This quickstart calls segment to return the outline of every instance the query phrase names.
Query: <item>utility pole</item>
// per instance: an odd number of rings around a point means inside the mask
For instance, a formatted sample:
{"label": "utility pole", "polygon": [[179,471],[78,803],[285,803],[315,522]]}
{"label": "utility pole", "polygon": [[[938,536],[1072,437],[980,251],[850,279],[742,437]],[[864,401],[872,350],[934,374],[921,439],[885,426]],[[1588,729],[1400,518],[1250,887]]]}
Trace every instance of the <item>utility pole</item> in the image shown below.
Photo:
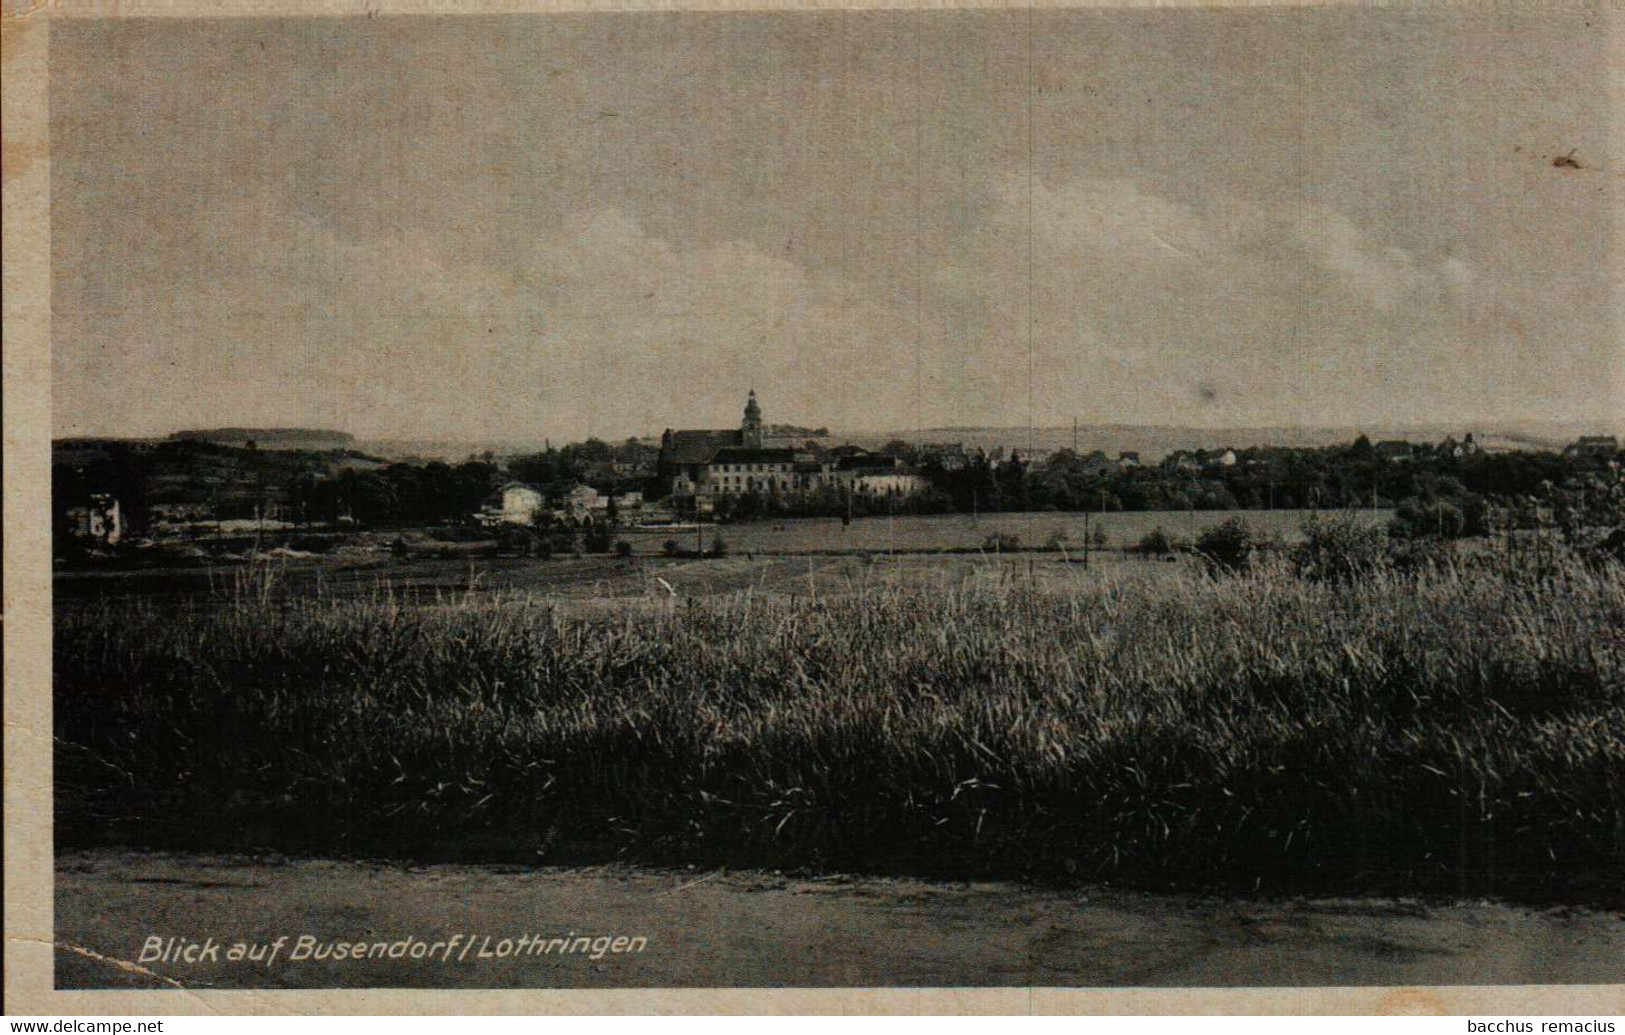
{"label": "utility pole", "polygon": [[1091,537],[1090,522],[1090,512],[1085,509],[1084,514],[1085,519],[1084,528],[1083,563],[1086,570],[1089,568],[1090,562]]}

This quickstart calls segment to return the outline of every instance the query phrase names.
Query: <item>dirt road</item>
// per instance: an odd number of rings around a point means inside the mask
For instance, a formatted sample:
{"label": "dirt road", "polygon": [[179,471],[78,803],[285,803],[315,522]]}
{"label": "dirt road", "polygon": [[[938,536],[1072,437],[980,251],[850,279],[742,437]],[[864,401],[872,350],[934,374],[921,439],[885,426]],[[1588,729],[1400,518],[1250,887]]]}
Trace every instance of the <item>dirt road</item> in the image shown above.
{"label": "dirt road", "polygon": [[[1625,916],[1566,908],[1544,911],[1489,904],[1431,905],[1390,899],[1254,901],[1102,891],[1064,893],[1003,884],[948,884],[866,878],[794,879],[759,873],[449,866],[417,868],[321,861],[273,862],[215,857],[102,852],[69,854],[57,862],[57,987],[267,987],[1051,986],[1400,985],[1511,983],[1603,983],[1625,981]],[[363,959],[292,959],[302,936],[319,945],[365,943]],[[284,935],[274,961],[230,960],[233,944],[265,953]]]}

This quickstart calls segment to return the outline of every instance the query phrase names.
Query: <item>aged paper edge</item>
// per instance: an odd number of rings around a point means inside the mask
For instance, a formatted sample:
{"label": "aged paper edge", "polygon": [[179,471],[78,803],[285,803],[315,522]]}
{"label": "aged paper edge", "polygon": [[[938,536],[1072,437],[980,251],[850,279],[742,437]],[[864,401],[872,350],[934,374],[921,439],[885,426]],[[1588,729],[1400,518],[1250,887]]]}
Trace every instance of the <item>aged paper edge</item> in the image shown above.
{"label": "aged paper edge", "polygon": [[[1299,3],[1294,0],[1114,0],[924,0],[464,0],[167,0],[7,0],[0,29],[4,74],[4,352],[3,356],[5,992],[9,1014],[562,1014],[731,1013],[896,1014],[1373,1014],[1492,1013],[1507,1015],[1625,1014],[1625,985],[1145,989],[992,988],[519,990],[266,990],[56,991],[53,986],[51,751],[51,601],[49,499],[51,415],[48,51],[49,23],[55,17],[250,17],[702,10],[892,9],[1068,7],[1089,8],[1336,6],[1598,11],[1607,15],[1609,65],[1602,72],[1614,115],[1612,158],[1625,157],[1619,122],[1625,115],[1625,34],[1618,14],[1625,0],[1541,0]],[[1624,211],[1615,215],[1616,240],[1625,241]],[[1618,271],[1618,252],[1605,260]]]}
{"label": "aged paper edge", "polygon": [[38,16],[96,18],[328,16],[433,14],[451,15],[578,12],[665,11],[924,10],[951,9],[1095,9],[1341,7],[1409,9],[1439,8],[1475,11],[1498,10],[1525,12],[1590,10],[1613,11],[1625,9],[1625,0],[2,0],[6,18],[21,20]]}

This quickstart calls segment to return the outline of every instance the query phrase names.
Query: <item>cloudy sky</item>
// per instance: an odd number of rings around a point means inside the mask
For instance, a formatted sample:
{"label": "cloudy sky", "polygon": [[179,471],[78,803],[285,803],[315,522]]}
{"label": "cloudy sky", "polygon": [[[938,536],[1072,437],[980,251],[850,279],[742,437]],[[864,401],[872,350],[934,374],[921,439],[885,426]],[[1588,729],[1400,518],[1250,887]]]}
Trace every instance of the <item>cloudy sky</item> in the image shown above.
{"label": "cloudy sky", "polygon": [[1340,10],[971,11],[585,15],[53,23],[51,37],[56,434],[149,434],[208,425],[319,425],[373,437],[554,439],[731,424],[752,385],[772,418],[858,429],[1114,422],[1209,426],[1616,419],[1625,409],[1625,308],[1619,283],[1622,173],[1609,122],[1609,39],[1625,22],[1586,12],[1526,16],[1364,8]]}

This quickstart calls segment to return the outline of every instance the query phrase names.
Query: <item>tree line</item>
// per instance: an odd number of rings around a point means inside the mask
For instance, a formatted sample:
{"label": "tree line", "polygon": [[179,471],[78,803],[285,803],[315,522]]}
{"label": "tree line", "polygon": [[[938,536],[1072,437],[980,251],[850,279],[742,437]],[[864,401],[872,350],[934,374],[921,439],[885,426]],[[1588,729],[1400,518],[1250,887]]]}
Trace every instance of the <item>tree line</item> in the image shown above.
{"label": "tree line", "polygon": [[[1100,454],[1080,455],[1064,449],[1038,465],[1018,457],[996,464],[978,456],[956,470],[899,442],[887,448],[923,474],[930,489],[914,495],[867,497],[832,487],[804,496],[748,495],[719,502],[722,519],[950,512],[1230,510],[1392,508],[1405,526],[1455,535],[1483,535],[1491,522],[1492,501],[1560,501],[1563,493],[1597,494],[1574,486],[1618,484],[1619,476],[1608,460],[1529,451],[1458,456],[1425,449],[1406,461],[1383,459],[1364,438],[1347,445],[1321,448],[1259,448],[1236,451],[1234,464],[1183,469],[1173,465],[1119,466]],[[502,483],[517,479],[558,497],[581,482],[613,495],[636,489],[657,500],[664,489],[654,472],[655,448],[632,440],[618,444],[592,440],[499,461],[488,453],[459,463],[380,460],[346,452],[255,451],[206,443],[102,444],[93,451],[62,449],[52,472],[56,517],[100,492],[118,498],[129,531],[144,532],[156,506],[190,504],[214,518],[276,516],[296,524],[355,524],[378,528],[468,523]],[[1528,502],[1522,522],[1538,521],[1538,504]]]}

